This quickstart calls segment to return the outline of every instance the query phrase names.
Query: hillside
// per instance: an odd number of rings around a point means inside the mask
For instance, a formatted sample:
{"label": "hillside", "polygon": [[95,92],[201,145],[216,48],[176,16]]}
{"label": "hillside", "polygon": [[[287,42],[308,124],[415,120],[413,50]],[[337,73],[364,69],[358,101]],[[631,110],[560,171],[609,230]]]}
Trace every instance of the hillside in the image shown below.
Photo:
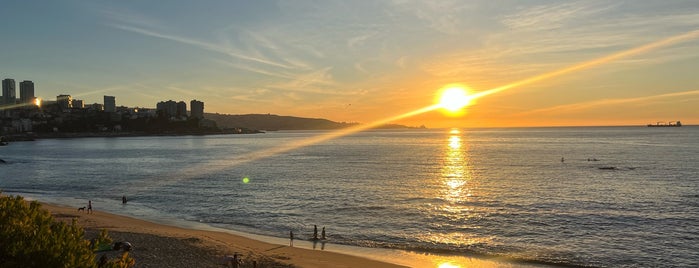
{"label": "hillside", "polygon": [[206,113],[204,118],[215,121],[220,128],[244,128],[258,130],[319,130],[336,129],[348,127],[354,125],[353,123],[342,123],[331,121],[326,119],[312,118],[305,118],[289,116],[283,116],[268,114],[256,114],[234,115],[211,113]]}

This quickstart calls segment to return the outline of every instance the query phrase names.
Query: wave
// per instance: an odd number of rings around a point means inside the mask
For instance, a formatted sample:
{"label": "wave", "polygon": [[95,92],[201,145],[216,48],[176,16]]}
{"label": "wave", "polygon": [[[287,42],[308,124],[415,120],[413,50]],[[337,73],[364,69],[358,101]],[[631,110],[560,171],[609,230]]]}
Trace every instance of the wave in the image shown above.
{"label": "wave", "polygon": [[603,267],[604,265],[598,260],[567,255],[564,253],[558,253],[554,252],[546,253],[539,252],[534,254],[518,253],[512,252],[521,252],[524,250],[506,246],[494,247],[485,243],[472,244],[468,246],[458,246],[452,245],[424,243],[419,245],[406,243],[395,243],[370,240],[357,240],[350,242],[340,235],[334,235],[332,243],[336,243],[369,248],[379,248],[400,250],[423,254],[433,254],[451,256],[472,257],[504,260],[511,263],[524,265],[527,264],[544,265],[558,267]]}

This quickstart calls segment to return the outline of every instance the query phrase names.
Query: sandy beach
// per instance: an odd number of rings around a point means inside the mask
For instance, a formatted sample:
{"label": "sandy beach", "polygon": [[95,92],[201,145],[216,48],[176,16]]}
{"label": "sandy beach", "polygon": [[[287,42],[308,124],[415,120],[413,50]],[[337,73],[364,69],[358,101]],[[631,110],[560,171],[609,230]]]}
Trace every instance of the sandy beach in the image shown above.
{"label": "sandy beach", "polygon": [[390,268],[402,266],[334,252],[305,249],[267,243],[228,233],[204,230],[188,229],[164,225],[142,220],[99,211],[89,214],[79,211],[75,208],[42,203],[43,208],[48,209],[56,219],[69,222],[75,218],[86,230],[86,238],[94,238],[101,229],[107,229],[114,241],[127,241],[133,244],[134,249],[130,255],[136,259],[137,267],[224,267],[221,260],[226,256],[237,253],[241,256],[244,263],[242,267],[252,267],[253,261],[257,262],[257,267],[382,267]]}

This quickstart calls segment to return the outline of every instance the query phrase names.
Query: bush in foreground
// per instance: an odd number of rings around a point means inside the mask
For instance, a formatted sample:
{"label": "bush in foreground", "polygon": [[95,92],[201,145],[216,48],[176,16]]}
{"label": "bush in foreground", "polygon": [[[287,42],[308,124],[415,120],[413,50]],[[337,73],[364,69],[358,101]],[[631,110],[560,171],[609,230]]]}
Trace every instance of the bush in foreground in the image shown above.
{"label": "bush in foreground", "polygon": [[[41,209],[41,205],[35,201],[27,203],[21,196],[0,196],[0,267],[97,267],[93,250],[90,242],[84,239],[84,230],[74,220],[71,224],[55,221],[47,210]],[[99,267],[133,267],[134,261],[125,254],[122,259],[105,262]]]}

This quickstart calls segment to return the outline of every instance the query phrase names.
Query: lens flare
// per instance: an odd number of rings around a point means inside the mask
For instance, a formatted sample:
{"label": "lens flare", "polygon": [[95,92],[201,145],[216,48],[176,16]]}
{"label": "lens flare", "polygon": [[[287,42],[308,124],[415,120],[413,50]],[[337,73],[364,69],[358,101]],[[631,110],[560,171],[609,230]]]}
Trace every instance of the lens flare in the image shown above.
{"label": "lens flare", "polygon": [[[514,88],[538,82],[607,63],[618,59],[643,53],[664,47],[699,38],[699,30],[695,30],[644,45],[619,52],[550,72],[518,81],[499,87],[475,93],[469,94],[462,85],[463,93],[450,93],[462,100],[452,102],[460,104],[445,104],[453,101],[445,101],[443,105],[441,99],[435,104],[370,123],[323,134],[294,142],[244,155],[234,156],[230,158],[218,160],[184,169],[165,177],[169,180],[157,180],[162,184],[170,182],[189,179],[200,176],[202,172],[211,172],[254,161],[274,156],[293,150],[369,129],[400,120],[436,110],[447,107],[458,107],[463,108],[469,105],[476,99]],[[456,86],[450,84],[444,90]],[[150,185],[152,185],[152,181],[144,180]],[[6,106],[0,108],[0,110],[10,108]]]}

